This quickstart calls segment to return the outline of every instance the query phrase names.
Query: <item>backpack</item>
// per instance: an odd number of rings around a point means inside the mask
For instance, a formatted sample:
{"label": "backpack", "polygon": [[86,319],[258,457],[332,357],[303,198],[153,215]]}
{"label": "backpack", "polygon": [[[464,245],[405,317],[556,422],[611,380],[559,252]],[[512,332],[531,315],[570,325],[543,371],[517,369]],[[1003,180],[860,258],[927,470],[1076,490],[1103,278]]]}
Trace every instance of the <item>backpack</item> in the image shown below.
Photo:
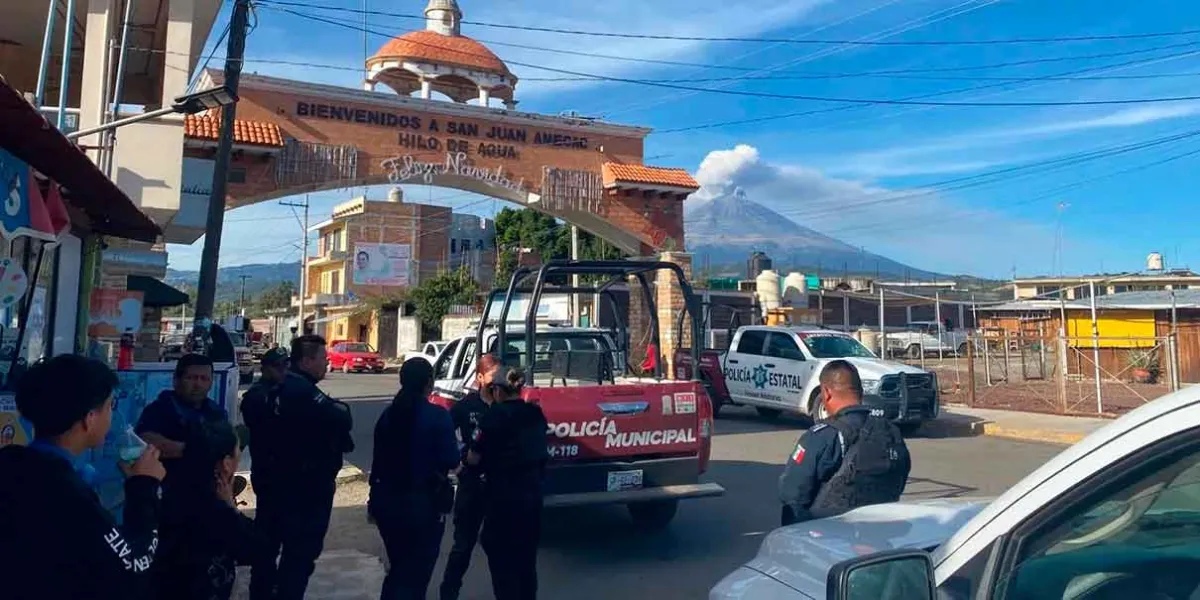
{"label": "backpack", "polygon": [[821,486],[811,510],[815,518],[832,516],[866,505],[899,501],[903,492],[911,464],[909,453],[899,429],[885,418],[871,416],[866,419],[862,427],[857,429],[850,423],[841,419],[829,420],[828,425],[837,430],[843,453],[841,465],[831,478]]}

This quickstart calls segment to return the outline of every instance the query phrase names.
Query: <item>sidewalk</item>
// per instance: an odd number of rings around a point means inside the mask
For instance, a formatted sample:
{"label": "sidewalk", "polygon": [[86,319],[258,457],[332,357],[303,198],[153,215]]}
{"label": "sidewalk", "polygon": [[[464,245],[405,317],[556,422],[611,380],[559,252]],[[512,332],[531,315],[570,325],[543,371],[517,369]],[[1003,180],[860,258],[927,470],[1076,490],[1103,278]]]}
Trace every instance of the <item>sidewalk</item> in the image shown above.
{"label": "sidewalk", "polygon": [[1110,423],[1112,419],[1066,416],[1000,410],[969,408],[964,406],[952,405],[946,407],[938,419],[923,426],[919,434],[931,437],[958,437],[984,435],[1031,441],[1070,445],[1076,443],[1093,432]]}

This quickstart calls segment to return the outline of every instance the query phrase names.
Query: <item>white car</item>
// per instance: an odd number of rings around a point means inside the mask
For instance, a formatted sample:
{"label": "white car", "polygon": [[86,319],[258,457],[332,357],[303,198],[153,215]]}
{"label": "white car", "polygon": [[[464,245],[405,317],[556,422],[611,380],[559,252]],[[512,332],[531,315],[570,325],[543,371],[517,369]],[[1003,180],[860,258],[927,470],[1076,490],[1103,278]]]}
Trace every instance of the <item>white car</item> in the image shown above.
{"label": "white car", "polygon": [[875,600],[972,599],[979,598],[1100,600],[1134,598],[1200,598],[1200,386],[1160,398],[1120,418],[1067,449],[987,505],[975,500],[948,499],[929,502],[904,502],[865,507],[834,518],[815,520],[778,529],[767,536],[757,556],[717,584],[710,592],[710,600],[797,600],[806,599]]}

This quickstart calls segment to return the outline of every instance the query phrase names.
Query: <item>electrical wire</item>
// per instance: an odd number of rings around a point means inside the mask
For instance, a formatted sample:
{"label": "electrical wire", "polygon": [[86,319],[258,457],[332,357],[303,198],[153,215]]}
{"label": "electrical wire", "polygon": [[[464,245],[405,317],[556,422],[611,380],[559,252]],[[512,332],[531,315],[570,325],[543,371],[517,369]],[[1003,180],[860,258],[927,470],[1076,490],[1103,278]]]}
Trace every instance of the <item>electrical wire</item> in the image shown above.
{"label": "electrical wire", "polygon": [[[853,104],[929,106],[996,108],[1001,107],[1055,107],[1154,104],[1200,100],[1200,95],[1092,100],[1057,101],[993,102],[949,102],[891,99],[874,99],[831,97],[785,94],[698,87],[610,76],[606,76],[509,60],[508,64],[563,74],[588,77],[606,81],[621,82],[668,89],[744,97],[752,97],[772,99]],[[387,35],[372,30],[290,10],[291,9],[276,9],[302,18],[380,35]],[[410,42],[415,44],[427,46],[457,54],[473,55],[474,54],[443,46],[415,41]]]}
{"label": "electrical wire", "polygon": [[[502,29],[567,35],[648,40],[721,42],[771,43],[813,45],[906,46],[978,46],[1028,44],[1048,44],[1146,39],[1177,37],[1200,34],[1200,29],[1135,33],[1131,34],[1106,34],[1071,36],[1057,36],[979,40],[930,40],[908,41],[858,41],[852,40],[752,37],[687,36],[593,31],[505,24],[468,20],[460,20],[461,24]],[[342,7],[333,7],[317,4],[284,0],[259,0],[261,4],[285,7],[302,8],[419,20],[424,21],[426,17],[421,15]]]}

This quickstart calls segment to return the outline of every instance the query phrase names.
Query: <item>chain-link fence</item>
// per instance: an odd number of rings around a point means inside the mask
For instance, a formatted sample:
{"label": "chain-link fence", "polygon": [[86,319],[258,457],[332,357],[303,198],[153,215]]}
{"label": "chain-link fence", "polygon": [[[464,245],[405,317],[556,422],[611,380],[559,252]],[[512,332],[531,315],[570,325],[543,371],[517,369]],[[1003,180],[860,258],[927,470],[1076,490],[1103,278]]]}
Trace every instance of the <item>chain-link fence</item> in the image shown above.
{"label": "chain-link fence", "polygon": [[1178,347],[1174,336],[1136,338],[1074,337],[1032,328],[1018,333],[999,329],[977,329],[966,334],[962,343],[947,354],[945,339],[938,346],[940,353],[933,352],[927,347],[914,352],[909,346],[895,353],[898,344],[888,342],[889,354],[909,364],[937,373],[944,401],[964,403],[976,407],[1067,414],[1118,415],[1180,388]]}

